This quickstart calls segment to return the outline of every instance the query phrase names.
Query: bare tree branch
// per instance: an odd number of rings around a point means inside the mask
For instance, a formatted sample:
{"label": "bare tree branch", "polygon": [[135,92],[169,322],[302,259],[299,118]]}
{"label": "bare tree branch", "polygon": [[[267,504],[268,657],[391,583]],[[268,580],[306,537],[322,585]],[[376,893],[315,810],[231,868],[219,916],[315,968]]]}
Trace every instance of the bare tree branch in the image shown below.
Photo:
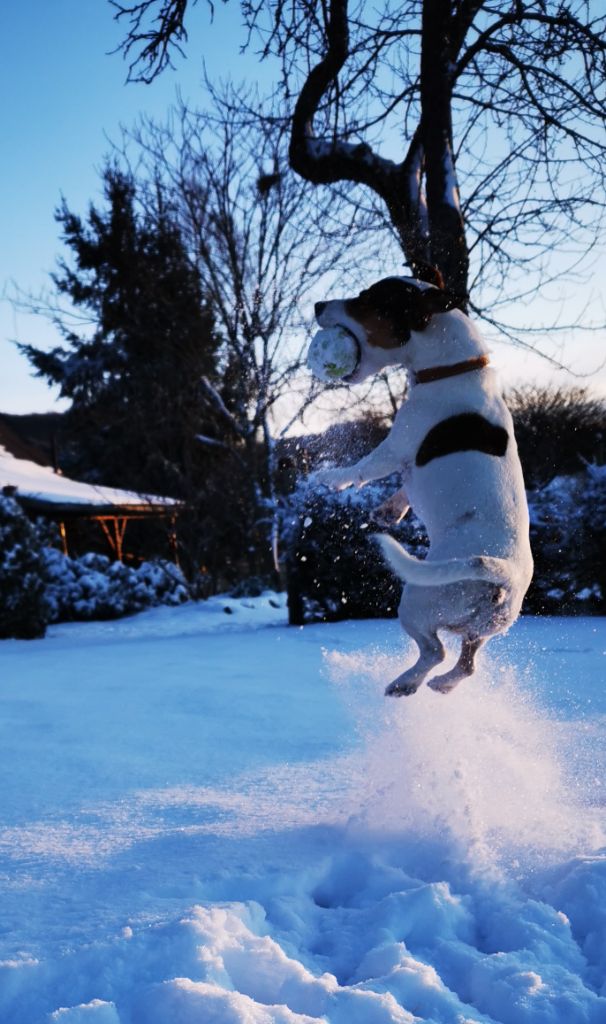
{"label": "bare tree branch", "polygon": [[[189,0],[141,0],[131,3],[124,3],[119,0],[109,0],[116,13],[114,18],[118,21],[125,19],[129,24],[128,32],[119,48],[130,62],[128,80],[141,81],[149,84],[167,67],[173,67],[171,51],[176,51],[180,56],[184,56],[183,46],[187,43],[188,37],[184,21]],[[212,15],[214,11],[212,0],[207,0]],[[198,0],[191,0],[193,7]]]}
{"label": "bare tree branch", "polygon": [[[462,295],[474,288],[474,308],[487,310],[508,292],[516,294],[518,272],[535,292],[550,284],[554,254],[571,250],[588,253],[604,236],[606,189],[606,16],[598,0],[409,0],[404,4],[384,0],[372,5],[354,0],[240,0],[249,39],[259,41],[261,56],[279,60],[281,71],[276,88],[284,101],[280,110],[266,110],[267,123],[291,126],[290,159],[298,174],[352,208],[351,224],[375,222],[378,250],[387,230],[396,239],[413,273],[420,262],[437,263],[451,287]],[[175,42],[184,23],[186,0],[147,0],[146,4],[121,3],[140,18],[131,41],[149,29],[149,19],[156,13],[159,54],[169,25],[158,16],[172,10]],[[252,118],[251,110],[241,110],[241,118]]]}

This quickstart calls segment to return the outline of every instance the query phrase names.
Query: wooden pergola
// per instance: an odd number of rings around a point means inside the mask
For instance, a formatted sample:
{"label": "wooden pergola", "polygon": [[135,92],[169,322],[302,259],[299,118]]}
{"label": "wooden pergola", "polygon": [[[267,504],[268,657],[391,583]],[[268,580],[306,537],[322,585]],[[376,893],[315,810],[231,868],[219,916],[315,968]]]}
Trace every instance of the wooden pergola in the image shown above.
{"label": "wooden pergola", "polygon": [[131,501],[122,505],[113,503],[106,505],[87,503],[49,501],[44,496],[27,494],[16,491],[14,495],[26,512],[31,515],[40,515],[57,523],[61,538],[64,555],[70,555],[69,526],[82,520],[98,523],[111,551],[116,559],[122,562],[124,557],[124,541],[126,529],[129,522],[138,521],[162,520],[167,521],[169,544],[174,561],[178,565],[178,551],[176,529],[178,516],[183,509],[183,503],[161,499],[150,499],[137,504]]}
{"label": "wooden pergola", "polygon": [[69,555],[73,542],[70,538],[77,522],[97,522],[114,558],[123,561],[125,556],[125,534],[129,523],[136,521],[164,521],[168,528],[168,541],[174,560],[178,564],[176,530],[177,518],[184,508],[184,503],[176,499],[154,495],[148,495],[72,479],[55,470],[41,459],[34,461],[35,451],[22,445],[0,421],[0,491],[14,497],[28,515],[45,517],[58,525],[64,554]]}

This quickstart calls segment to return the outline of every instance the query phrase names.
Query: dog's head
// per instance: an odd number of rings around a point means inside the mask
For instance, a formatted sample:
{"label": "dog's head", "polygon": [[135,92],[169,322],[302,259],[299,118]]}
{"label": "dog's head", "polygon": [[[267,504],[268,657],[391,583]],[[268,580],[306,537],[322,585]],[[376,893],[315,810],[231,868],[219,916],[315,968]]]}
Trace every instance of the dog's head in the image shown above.
{"label": "dog's head", "polygon": [[339,299],[316,303],[315,316],[321,328],[342,328],[350,334],[358,349],[357,365],[353,371],[341,379],[348,383],[358,383],[379,370],[399,362],[406,362],[402,349],[410,339],[412,332],[422,332],[435,314],[452,310],[460,304],[453,295],[443,288],[441,276],[436,271],[431,283],[413,278],[385,278],[365,289],[353,298]]}

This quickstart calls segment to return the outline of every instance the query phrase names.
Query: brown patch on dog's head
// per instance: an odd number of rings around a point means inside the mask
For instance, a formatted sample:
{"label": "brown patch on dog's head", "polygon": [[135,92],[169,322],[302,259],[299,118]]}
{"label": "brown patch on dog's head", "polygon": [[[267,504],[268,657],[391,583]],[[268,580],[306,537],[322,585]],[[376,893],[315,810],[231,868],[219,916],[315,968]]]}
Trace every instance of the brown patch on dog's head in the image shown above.
{"label": "brown patch on dog's head", "polygon": [[422,289],[410,282],[396,278],[386,278],[363,290],[355,299],[345,300],[346,313],[364,327],[368,344],[385,349],[400,347],[410,339],[411,331],[424,331],[434,314],[455,308],[457,302],[449,292],[437,287]]}
{"label": "brown patch on dog's head", "polygon": [[443,276],[438,268],[431,264],[420,261],[415,261],[411,266],[412,272],[414,277],[419,280],[432,285],[442,290],[446,289]]}

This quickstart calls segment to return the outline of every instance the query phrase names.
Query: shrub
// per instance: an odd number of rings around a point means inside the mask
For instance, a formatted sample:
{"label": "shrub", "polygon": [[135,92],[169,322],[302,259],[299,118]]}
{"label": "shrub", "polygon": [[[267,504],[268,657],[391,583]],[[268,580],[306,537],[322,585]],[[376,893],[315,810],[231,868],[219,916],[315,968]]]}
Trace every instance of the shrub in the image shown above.
{"label": "shrub", "polygon": [[164,561],[145,562],[136,569],[111,560],[103,555],[90,553],[73,560],[50,545],[52,531],[44,521],[32,523],[13,497],[0,495],[0,638],[31,639],[44,636],[48,622],[119,618],[159,604],[176,605],[188,600],[190,592],[182,573],[174,564]]}
{"label": "shrub", "polygon": [[603,547],[606,530],[606,467],[588,464],[580,474],[555,477],[549,484],[528,494],[531,523],[530,535],[535,561],[535,575],[525,603],[525,610],[534,613],[606,613],[606,564],[603,557]]}
{"label": "shrub", "polygon": [[40,534],[35,525],[30,522],[14,498],[7,495],[0,495],[0,638],[32,639],[44,636],[51,612],[45,597],[45,573]]}
{"label": "shrub", "polygon": [[557,476],[579,473],[586,461],[604,462],[606,457],[605,442],[606,405],[603,399],[594,396],[584,387],[529,386],[509,391],[505,398],[514,419],[515,432],[527,488],[540,487]]}
{"label": "shrub", "polygon": [[[402,586],[386,566],[372,539],[373,533],[386,529],[375,521],[374,510],[399,487],[399,483],[393,477],[358,490],[350,489],[340,492],[317,491],[303,481],[290,497],[283,518],[283,548],[287,551],[286,560],[289,618],[291,624],[354,618],[392,616],[396,614]],[[412,514],[389,531],[419,557],[427,551],[427,538],[418,520]]]}
{"label": "shrub", "polygon": [[145,562],[137,570],[99,554],[89,553],[77,559],[68,558],[54,548],[46,548],[44,552],[46,583],[46,596],[50,609],[50,621],[111,619],[128,615],[159,604],[176,605],[189,599],[189,592],[182,573],[173,563],[161,561]]}

